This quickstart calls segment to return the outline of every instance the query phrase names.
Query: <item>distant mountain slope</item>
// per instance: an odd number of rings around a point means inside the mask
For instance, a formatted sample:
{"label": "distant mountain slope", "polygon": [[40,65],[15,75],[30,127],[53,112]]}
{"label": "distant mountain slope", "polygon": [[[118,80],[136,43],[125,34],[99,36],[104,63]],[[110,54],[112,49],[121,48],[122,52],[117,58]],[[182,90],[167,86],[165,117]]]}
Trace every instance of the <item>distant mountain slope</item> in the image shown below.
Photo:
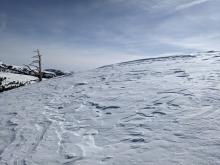
{"label": "distant mountain slope", "polygon": [[179,164],[186,165],[215,165],[220,164],[220,150],[219,146],[220,142],[220,56],[219,52],[206,52],[191,56],[179,56],[139,60],[106,66],[89,71],[77,73],[68,77],[57,78],[24,87],[0,94],[0,164],[45,165],[119,165],[175,165]]}

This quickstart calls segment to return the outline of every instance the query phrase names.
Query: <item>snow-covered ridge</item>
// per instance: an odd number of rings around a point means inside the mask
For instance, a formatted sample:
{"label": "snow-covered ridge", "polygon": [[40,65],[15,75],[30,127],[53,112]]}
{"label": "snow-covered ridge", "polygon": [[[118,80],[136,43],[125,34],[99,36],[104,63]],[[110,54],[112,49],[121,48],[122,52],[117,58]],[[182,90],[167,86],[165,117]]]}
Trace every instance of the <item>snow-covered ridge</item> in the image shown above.
{"label": "snow-covered ridge", "polygon": [[37,78],[33,76],[18,74],[7,72],[0,72],[0,92],[1,92],[13,89],[19,87],[32,83],[37,81]]}
{"label": "snow-covered ridge", "polygon": [[[6,72],[20,74],[32,76],[36,75],[24,66],[19,66],[6,64],[2,62],[0,62],[0,71],[2,72]],[[61,71],[62,70],[52,69],[44,69],[46,70],[42,71],[43,75],[43,78],[50,78],[58,76],[62,76],[66,74],[69,74]]]}
{"label": "snow-covered ridge", "polygon": [[57,165],[63,164],[86,165],[165,165],[189,164],[198,165],[215,165],[220,163],[219,155],[220,151],[220,113],[219,109],[220,101],[220,52],[205,52],[190,56],[150,59],[117,64],[85,72],[77,73],[71,76],[35,84],[9,92],[0,94],[0,130],[0,164]]}
{"label": "snow-covered ridge", "polygon": [[[1,92],[19,87],[28,84],[33,83],[37,81],[37,79],[34,72],[30,71],[30,70],[23,66],[19,66],[6,64],[0,61],[0,92]],[[52,78],[54,77],[66,75],[68,73],[65,73],[59,70],[53,69],[48,69],[43,71],[43,78],[47,79],[48,78]]]}

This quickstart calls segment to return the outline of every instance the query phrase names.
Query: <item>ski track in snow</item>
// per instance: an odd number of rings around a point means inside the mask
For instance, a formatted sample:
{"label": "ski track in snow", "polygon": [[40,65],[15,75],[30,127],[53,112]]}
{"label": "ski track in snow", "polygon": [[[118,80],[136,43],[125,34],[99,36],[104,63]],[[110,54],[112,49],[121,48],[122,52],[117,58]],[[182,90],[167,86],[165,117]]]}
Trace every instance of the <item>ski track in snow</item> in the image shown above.
{"label": "ski track in snow", "polygon": [[106,165],[152,165],[175,165],[179,164],[212,165],[220,164],[220,113],[219,109],[220,101],[220,72],[219,65],[220,59],[219,52],[205,53],[195,56],[181,56],[135,61],[112,65],[85,72],[79,73],[69,77],[57,78],[17,89],[0,94],[0,165]]}

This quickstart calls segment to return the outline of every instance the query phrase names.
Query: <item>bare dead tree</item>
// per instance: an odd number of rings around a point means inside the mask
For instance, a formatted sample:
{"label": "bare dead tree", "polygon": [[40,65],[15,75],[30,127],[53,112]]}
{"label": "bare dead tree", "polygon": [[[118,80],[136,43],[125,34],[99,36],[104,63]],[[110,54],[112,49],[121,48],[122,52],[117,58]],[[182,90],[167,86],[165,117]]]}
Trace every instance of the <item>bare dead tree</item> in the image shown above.
{"label": "bare dead tree", "polygon": [[34,73],[36,77],[37,76],[39,79],[39,81],[42,81],[42,75],[43,77],[42,68],[42,58],[41,60],[42,55],[40,53],[39,49],[35,50],[37,51],[33,51],[37,53],[38,54],[32,57],[33,59],[33,61],[28,65],[23,65],[26,66],[29,71]]}

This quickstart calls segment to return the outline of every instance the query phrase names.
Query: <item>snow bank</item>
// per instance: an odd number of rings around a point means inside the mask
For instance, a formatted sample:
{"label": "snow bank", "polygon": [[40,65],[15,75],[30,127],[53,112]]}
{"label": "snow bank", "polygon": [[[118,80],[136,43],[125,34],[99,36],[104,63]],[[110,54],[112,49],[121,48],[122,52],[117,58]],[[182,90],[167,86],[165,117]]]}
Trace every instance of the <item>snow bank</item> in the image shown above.
{"label": "snow bank", "polygon": [[56,165],[64,164],[85,165],[167,165],[187,164],[200,165],[208,165],[220,164],[219,156],[220,152],[219,144],[220,140],[220,113],[219,109],[220,101],[220,72],[219,68],[220,54],[216,52],[208,52],[190,56],[180,56],[140,60],[112,65],[81,73],[77,73],[73,76],[59,78],[17,89],[0,95],[0,146],[1,164]]}

